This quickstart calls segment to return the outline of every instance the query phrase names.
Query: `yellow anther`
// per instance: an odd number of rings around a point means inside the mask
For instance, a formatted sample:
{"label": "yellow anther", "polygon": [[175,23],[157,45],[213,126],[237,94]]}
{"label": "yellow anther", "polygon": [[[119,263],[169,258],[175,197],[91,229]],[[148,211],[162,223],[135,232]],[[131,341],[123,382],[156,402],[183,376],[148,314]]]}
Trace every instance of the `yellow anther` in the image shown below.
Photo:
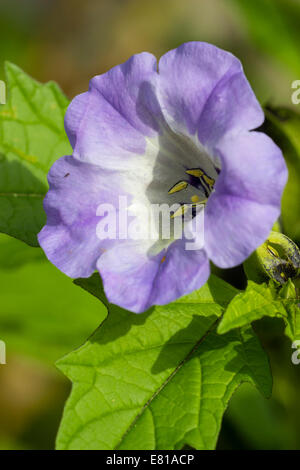
{"label": "yellow anther", "polygon": [[187,175],[188,174],[196,177],[199,178],[204,175],[204,172],[200,169],[189,169],[191,170],[186,170]]}
{"label": "yellow anther", "polygon": [[189,206],[190,205],[183,205],[179,207],[171,217],[172,219],[176,217],[184,215],[184,213],[188,210]]}
{"label": "yellow anther", "polygon": [[188,183],[185,181],[181,181],[177,183],[168,191],[168,194],[172,194],[180,191],[184,189],[188,186]]}
{"label": "yellow anther", "polygon": [[215,180],[214,179],[207,176],[207,174],[206,176],[204,173],[202,177],[205,182],[206,183],[211,187],[213,187],[215,183]]}
{"label": "yellow anther", "polygon": [[206,204],[208,199],[206,198],[204,199],[200,201],[200,199],[197,203],[193,203],[192,206],[193,207],[197,207],[201,205],[202,204]]}
{"label": "yellow anther", "polygon": [[194,203],[200,202],[198,201],[200,200],[198,195],[194,195],[191,197],[191,201]]}

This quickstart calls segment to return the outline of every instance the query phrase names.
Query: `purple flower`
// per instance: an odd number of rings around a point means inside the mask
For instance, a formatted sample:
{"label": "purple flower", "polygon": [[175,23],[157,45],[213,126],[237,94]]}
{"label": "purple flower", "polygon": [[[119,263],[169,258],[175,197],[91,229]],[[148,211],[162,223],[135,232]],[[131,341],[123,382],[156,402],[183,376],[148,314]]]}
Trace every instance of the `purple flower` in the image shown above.
{"label": "purple flower", "polygon": [[[165,304],[202,286],[210,274],[209,259],[222,268],[234,267],[244,261],[267,237],[280,212],[281,195],[287,179],[287,170],[280,150],[267,135],[252,130],[263,124],[263,112],[245,76],[240,61],[231,54],[206,43],[193,42],[184,44],[164,55],[157,64],[155,57],[147,53],[138,54],[104,74],[93,78],[90,83],[89,91],[78,96],[72,101],[66,114],[65,127],[73,149],[73,155],[61,158],[54,164],[49,173],[50,188],[44,203],[48,223],[39,234],[39,242],[51,262],[70,277],[89,277],[97,268],[101,275],[108,300],[134,312],[141,312],[155,304]],[[118,208],[119,195],[129,196],[130,203],[140,202],[145,205],[161,203],[179,203],[184,212],[185,205],[205,200],[204,245],[202,249],[187,251],[184,239],[170,240],[140,240],[99,239],[96,232],[98,222],[97,209],[100,204],[109,203]]]}

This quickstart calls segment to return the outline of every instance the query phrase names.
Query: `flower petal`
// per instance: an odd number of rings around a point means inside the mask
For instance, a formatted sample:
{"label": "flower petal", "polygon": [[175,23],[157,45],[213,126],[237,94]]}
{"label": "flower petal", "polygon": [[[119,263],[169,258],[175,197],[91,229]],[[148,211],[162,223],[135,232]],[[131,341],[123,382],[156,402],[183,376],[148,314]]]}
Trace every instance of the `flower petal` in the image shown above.
{"label": "flower petal", "polygon": [[204,250],[185,250],[185,240],[177,240],[170,245],[165,256],[165,261],[161,264],[153,285],[151,296],[149,300],[151,304],[163,305],[173,301],[180,297],[200,288],[208,280],[210,273],[209,261]]}
{"label": "flower petal", "polygon": [[131,57],[128,61],[113,68],[107,73],[95,77],[91,80],[89,91],[76,97],[70,105],[67,111],[65,121],[65,128],[73,148],[73,156],[78,159],[108,168],[118,168],[126,163],[126,157],[130,157],[132,153],[137,154],[143,154],[146,147],[145,136],[151,136],[157,132],[157,124],[147,106],[151,108],[149,83],[156,75],[156,60],[154,56],[148,53],[142,53]]}
{"label": "flower petal", "polygon": [[201,42],[190,42],[182,45],[176,49],[166,53],[159,61],[159,97],[166,119],[173,130],[194,135],[199,131],[199,137],[202,144],[210,144],[220,139],[225,132],[239,129],[252,130],[263,123],[263,113],[244,75],[240,61],[230,53],[209,44]]}
{"label": "flower petal", "polygon": [[96,229],[100,219],[96,214],[99,203],[110,203],[117,207],[117,194],[113,192],[114,183],[112,174],[94,166],[77,161],[71,156],[60,158],[52,167],[48,176],[50,188],[44,200],[44,207],[47,214],[47,223],[38,235],[39,242],[49,260],[64,273],[71,277],[88,277],[96,270],[96,263],[103,250],[115,240],[108,240],[102,241],[97,237]]}
{"label": "flower petal", "polygon": [[184,240],[177,240],[169,246],[168,250],[151,257],[147,254],[141,244],[133,244],[127,243],[116,245],[104,253],[98,261],[97,266],[101,275],[106,295],[109,301],[136,313],[142,312],[154,305],[164,305],[201,287],[207,280],[209,276],[209,263],[204,251],[186,251]]}
{"label": "flower petal", "polygon": [[200,117],[198,125],[198,135],[200,142],[210,150],[212,150],[224,136],[229,134],[233,135],[243,131],[255,129],[263,123],[264,119],[264,113],[251,88],[244,74],[242,66],[240,63],[240,70],[232,74],[228,73],[220,80],[207,100]]}
{"label": "flower petal", "polygon": [[287,169],[281,151],[268,136],[262,133],[254,132],[247,132],[234,137],[224,139],[217,150],[222,163],[222,170],[215,187],[215,191],[209,198],[205,213],[205,249],[210,259],[218,266],[223,268],[235,266],[244,261],[267,237],[275,221],[280,213],[280,205],[282,193],[287,180]]}
{"label": "flower petal", "polygon": [[118,244],[105,252],[98,260],[97,267],[101,275],[106,296],[110,302],[136,313],[142,312],[151,306],[148,301],[150,296],[153,282],[158,270],[160,262],[163,254],[159,254],[154,257],[148,257],[147,253],[142,244],[130,242]]}

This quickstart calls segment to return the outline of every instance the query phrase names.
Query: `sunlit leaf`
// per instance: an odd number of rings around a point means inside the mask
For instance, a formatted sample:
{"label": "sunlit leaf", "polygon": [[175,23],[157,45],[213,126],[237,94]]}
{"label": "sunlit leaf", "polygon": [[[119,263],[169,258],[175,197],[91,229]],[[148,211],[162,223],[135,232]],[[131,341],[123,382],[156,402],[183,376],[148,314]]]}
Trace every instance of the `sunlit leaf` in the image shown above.
{"label": "sunlit leaf", "polygon": [[298,301],[294,299],[282,298],[273,285],[261,284],[257,284],[248,280],[248,287],[244,292],[240,293],[230,302],[218,327],[218,333],[223,334],[235,328],[239,328],[248,325],[254,321],[262,318],[265,316],[280,318],[286,323],[286,333],[292,340],[298,338],[298,318],[300,315],[300,311],[297,305]]}
{"label": "sunlit leaf", "polygon": [[[199,449],[214,449],[219,432],[223,413],[232,394],[241,382],[248,381],[254,384],[266,395],[270,394],[271,378],[267,359],[251,329],[232,332],[224,336],[216,335],[215,328],[224,307],[236,293],[235,289],[212,275],[207,284],[201,289],[167,306],[156,307],[141,315],[136,315],[109,304],[109,315],[96,332],[83,346],[59,361],[58,366],[73,382],[72,393],[66,406],[57,442],[58,449],[177,449],[187,445]],[[84,279],[83,286],[97,296],[97,280],[95,276],[89,281]],[[104,297],[99,283],[99,298]]]}
{"label": "sunlit leaf", "polygon": [[52,82],[42,85],[35,81],[13,64],[6,63],[6,77],[8,93],[8,100],[6,105],[0,105],[0,231],[20,239],[33,246],[37,245],[37,234],[45,222],[45,214],[41,205],[48,186],[46,175],[52,163],[60,157],[70,153],[70,146],[64,130],[64,115],[68,101],[56,84]]}
{"label": "sunlit leaf", "polygon": [[84,342],[106,315],[106,308],[82,290],[72,284],[70,280],[47,261],[41,249],[29,247],[25,243],[3,235],[0,238],[0,339],[6,342],[8,356],[15,353],[31,356],[39,360],[48,362],[52,364],[60,357]]}

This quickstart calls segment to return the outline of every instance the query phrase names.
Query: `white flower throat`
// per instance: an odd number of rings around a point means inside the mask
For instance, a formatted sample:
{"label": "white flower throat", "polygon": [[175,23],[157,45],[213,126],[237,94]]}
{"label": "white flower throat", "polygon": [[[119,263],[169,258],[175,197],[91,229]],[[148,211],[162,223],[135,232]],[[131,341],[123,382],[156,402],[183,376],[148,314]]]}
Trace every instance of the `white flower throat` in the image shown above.
{"label": "white flower throat", "polygon": [[187,137],[186,135],[176,133],[167,127],[156,139],[148,139],[148,144],[146,152],[146,157],[141,163],[145,165],[147,162],[147,172],[146,195],[150,203],[166,204],[171,205],[175,203],[182,205],[189,204],[205,203],[214,189],[214,186],[220,172],[220,163],[210,154],[210,150],[206,148],[201,144],[196,136]]}
{"label": "white flower throat", "polygon": [[[149,245],[149,253],[158,253],[162,248],[166,248],[174,239],[178,238],[177,232],[183,231],[186,226],[200,214],[209,197],[213,191],[220,172],[220,162],[198,141],[197,136],[189,136],[176,133],[169,128],[164,128],[163,132],[156,137],[146,139],[147,144],[145,153],[134,158],[130,170],[126,170],[126,186],[129,192],[134,196],[128,210],[130,214],[136,217],[137,223],[142,227],[153,226],[153,236],[144,238]],[[160,217],[155,217],[160,209]]]}

